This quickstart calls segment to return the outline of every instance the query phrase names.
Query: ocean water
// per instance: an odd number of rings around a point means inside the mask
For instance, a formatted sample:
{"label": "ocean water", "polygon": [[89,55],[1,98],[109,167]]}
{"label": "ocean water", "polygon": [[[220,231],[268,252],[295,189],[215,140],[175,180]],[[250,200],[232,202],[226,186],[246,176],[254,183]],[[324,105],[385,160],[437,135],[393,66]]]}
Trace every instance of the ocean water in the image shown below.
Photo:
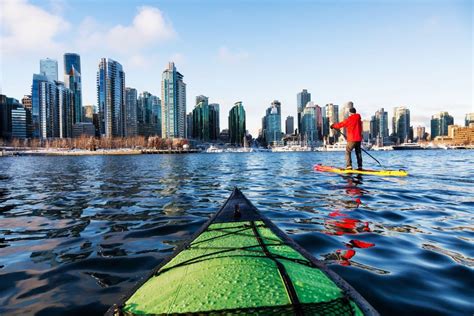
{"label": "ocean water", "polygon": [[[191,235],[222,205],[234,186],[238,186],[259,209],[297,242],[316,257],[324,261],[358,291],[383,315],[473,315],[474,307],[474,151],[453,151],[371,152],[387,168],[404,168],[411,174],[405,178],[365,176],[343,176],[312,171],[313,164],[344,165],[343,153],[261,153],[68,157],[9,157],[0,159],[0,315],[15,314],[31,314],[46,315],[102,314],[126,291]],[[369,157],[365,156],[365,167],[376,167]],[[353,257],[346,256],[349,249],[356,251]]]}

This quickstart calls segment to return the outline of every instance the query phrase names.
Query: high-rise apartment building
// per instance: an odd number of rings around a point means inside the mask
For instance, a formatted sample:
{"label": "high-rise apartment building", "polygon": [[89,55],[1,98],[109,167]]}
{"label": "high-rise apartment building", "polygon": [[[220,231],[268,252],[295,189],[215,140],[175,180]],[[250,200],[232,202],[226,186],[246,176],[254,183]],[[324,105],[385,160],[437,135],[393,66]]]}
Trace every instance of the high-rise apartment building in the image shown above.
{"label": "high-rise apartment building", "polygon": [[58,81],[58,64],[57,60],[49,59],[51,58],[47,58],[45,59],[41,59],[40,62],[40,74],[44,75],[50,81]]}
{"label": "high-rise apartment building", "polygon": [[398,142],[403,143],[408,141],[410,137],[410,110],[407,108],[402,106],[394,108],[394,114],[392,120],[392,125],[393,135],[397,138]]}
{"label": "high-rise apartment building", "polygon": [[313,145],[322,139],[322,128],[323,124],[322,109],[318,105],[313,102],[309,102],[306,106],[303,112],[302,123],[302,127],[301,134],[306,144]]}
{"label": "high-rise apartment building", "polygon": [[246,135],[246,116],[244,108],[241,101],[237,101],[234,105],[230,111],[228,119],[229,123],[229,133],[230,143],[233,144],[242,146],[244,143],[244,138]]}
{"label": "high-rise apartment building", "polygon": [[162,111],[162,103],[160,98],[146,91],[139,94],[137,105],[138,134],[144,136],[162,136],[162,123],[161,119]]}
{"label": "high-rise apartment building", "polygon": [[298,130],[298,134],[301,134],[302,122],[303,111],[307,103],[311,101],[311,93],[308,92],[307,89],[303,89],[302,92],[298,93],[297,96],[297,116]]}
{"label": "high-rise apartment building", "polygon": [[292,116],[288,116],[285,121],[285,134],[288,135],[293,135],[294,133],[294,117]]}
{"label": "high-rise apartment building", "polygon": [[125,81],[125,74],[121,64],[109,58],[101,58],[99,65],[99,69],[97,73],[97,91],[99,114],[100,133],[106,137],[122,137],[126,136],[125,126],[126,118]]}
{"label": "high-rise apartment building", "polygon": [[73,53],[65,53],[64,56],[64,83],[65,87],[70,89],[74,93],[73,100],[73,123],[77,123],[82,121],[83,116],[82,109],[82,91],[81,72],[81,68],[80,55]]}
{"label": "high-rise apartment building", "polygon": [[267,110],[265,118],[265,140],[267,144],[272,145],[276,145],[281,143],[281,104],[278,100],[274,100],[271,105]]}
{"label": "high-rise apartment building", "polygon": [[137,99],[138,95],[136,89],[128,87],[126,87],[125,92],[125,104],[126,112],[125,125],[126,123],[125,129],[125,133],[127,137],[132,137],[137,136]]}
{"label": "high-rise apartment building", "polygon": [[[333,123],[334,124],[339,122],[339,105],[330,103],[326,105],[325,110],[325,116],[327,119],[327,123],[330,127]],[[335,138],[333,137],[339,135],[335,135],[336,133],[333,129],[329,129],[329,137]]]}
{"label": "high-rise apartment building", "polygon": [[433,115],[430,123],[431,127],[431,139],[433,139],[438,136],[447,136],[448,134],[448,126],[454,124],[454,118],[447,112],[440,112],[434,115]]}
{"label": "high-rise apartment building", "polygon": [[212,105],[208,103],[208,97],[202,95],[197,97],[196,98],[196,105],[192,113],[192,138],[197,139],[203,141],[210,141],[217,140],[218,136],[216,124],[218,124],[219,108],[219,104],[212,104]]}
{"label": "high-rise apartment building", "polygon": [[162,137],[171,138],[185,138],[186,126],[186,85],[183,80],[183,75],[177,71],[174,63],[170,62],[162,75],[162,114],[161,118],[162,122]]}

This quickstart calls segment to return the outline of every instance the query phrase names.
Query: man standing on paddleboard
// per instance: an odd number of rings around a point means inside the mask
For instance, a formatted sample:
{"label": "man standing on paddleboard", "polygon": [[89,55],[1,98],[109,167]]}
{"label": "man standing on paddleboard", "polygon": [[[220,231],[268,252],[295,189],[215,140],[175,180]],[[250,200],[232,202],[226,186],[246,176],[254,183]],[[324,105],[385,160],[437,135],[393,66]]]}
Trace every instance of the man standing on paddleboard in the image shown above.
{"label": "man standing on paddleboard", "polygon": [[362,133],[362,125],[361,116],[357,113],[355,108],[350,108],[349,111],[350,112],[349,117],[345,120],[341,122],[332,124],[330,127],[333,129],[347,128],[347,134],[346,138],[347,142],[345,154],[346,165],[346,169],[352,169],[352,164],[351,153],[354,148],[357,160],[358,169],[362,171],[362,153],[361,149]]}

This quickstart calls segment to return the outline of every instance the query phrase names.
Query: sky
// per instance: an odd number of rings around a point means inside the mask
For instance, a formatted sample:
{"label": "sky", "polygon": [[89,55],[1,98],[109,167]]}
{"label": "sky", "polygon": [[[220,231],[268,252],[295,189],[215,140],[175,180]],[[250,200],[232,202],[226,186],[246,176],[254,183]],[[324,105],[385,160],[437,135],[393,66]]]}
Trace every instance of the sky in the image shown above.
{"label": "sky", "polygon": [[273,99],[282,102],[282,129],[287,115],[296,116],[296,94],[306,88],[312,95],[312,101],[322,106],[328,103],[343,105],[350,100],[366,120],[382,107],[392,116],[394,106],[405,106],[410,109],[412,125],[429,126],[430,116],[440,111],[447,111],[454,116],[455,124],[463,124],[465,113],[474,112],[473,21],[474,1],[401,1],[328,1],[233,1],[179,1],[47,0],[0,0],[0,93],[19,99],[31,92],[32,75],[39,72],[39,60],[46,57],[59,60],[59,79],[63,80],[63,53],[74,52],[81,55],[83,104],[97,104],[96,75],[100,57],[112,58],[122,64],[126,75],[126,86],[161,96],[161,75],[169,61],[174,61],[187,86],[187,113],[193,109],[196,95],[209,96],[209,102],[221,104],[221,129],[227,128],[228,112],[235,102],[242,101],[246,111],[248,131],[256,138],[262,118]]}

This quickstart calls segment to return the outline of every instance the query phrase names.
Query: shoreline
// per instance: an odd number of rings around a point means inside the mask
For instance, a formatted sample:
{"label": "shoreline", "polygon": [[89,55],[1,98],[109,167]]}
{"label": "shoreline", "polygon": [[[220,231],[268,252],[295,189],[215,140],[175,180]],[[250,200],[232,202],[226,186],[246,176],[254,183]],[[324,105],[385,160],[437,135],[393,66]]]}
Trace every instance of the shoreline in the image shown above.
{"label": "shoreline", "polygon": [[162,150],[152,149],[108,149],[92,151],[86,150],[74,150],[48,149],[40,149],[36,150],[10,150],[6,151],[4,150],[0,151],[0,156],[8,157],[9,156],[89,156],[112,155],[130,155],[153,154],[183,154],[200,153],[200,151],[195,149],[180,150],[174,149],[166,149]]}

